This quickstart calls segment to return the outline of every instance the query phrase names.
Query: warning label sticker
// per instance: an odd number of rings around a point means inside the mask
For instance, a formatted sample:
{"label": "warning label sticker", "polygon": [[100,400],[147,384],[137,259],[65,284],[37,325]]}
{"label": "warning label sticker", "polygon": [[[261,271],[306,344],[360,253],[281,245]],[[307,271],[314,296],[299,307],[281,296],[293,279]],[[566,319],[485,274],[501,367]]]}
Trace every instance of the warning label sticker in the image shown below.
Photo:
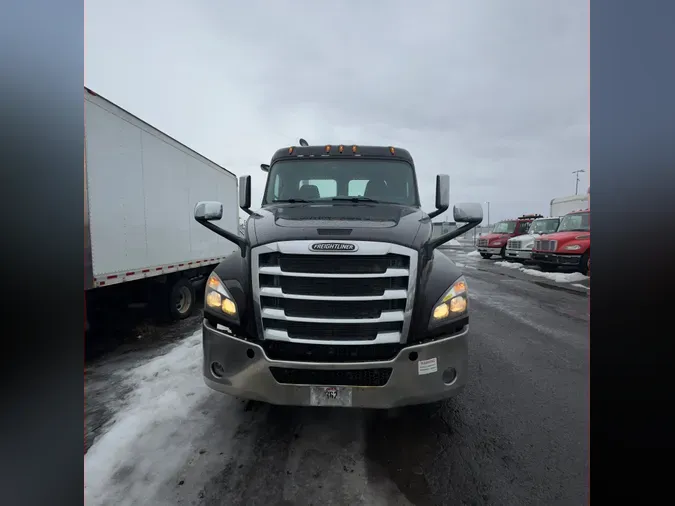
{"label": "warning label sticker", "polygon": [[418,375],[423,375],[433,373],[438,371],[437,362],[437,358],[432,358],[425,360],[420,360],[418,363]]}

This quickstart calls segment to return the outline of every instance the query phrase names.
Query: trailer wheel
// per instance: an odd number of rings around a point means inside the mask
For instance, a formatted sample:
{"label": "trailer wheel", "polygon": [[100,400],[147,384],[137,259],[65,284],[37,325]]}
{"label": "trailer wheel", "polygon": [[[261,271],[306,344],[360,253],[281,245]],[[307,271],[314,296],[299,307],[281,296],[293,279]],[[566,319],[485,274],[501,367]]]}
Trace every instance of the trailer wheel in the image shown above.
{"label": "trailer wheel", "polygon": [[492,256],[493,255],[489,254],[482,253],[480,254],[482,258],[486,259],[490,259]]}
{"label": "trailer wheel", "polygon": [[187,318],[192,315],[195,306],[196,296],[194,288],[189,279],[185,278],[178,278],[173,284],[169,290],[168,307],[171,317],[175,320],[181,320]]}

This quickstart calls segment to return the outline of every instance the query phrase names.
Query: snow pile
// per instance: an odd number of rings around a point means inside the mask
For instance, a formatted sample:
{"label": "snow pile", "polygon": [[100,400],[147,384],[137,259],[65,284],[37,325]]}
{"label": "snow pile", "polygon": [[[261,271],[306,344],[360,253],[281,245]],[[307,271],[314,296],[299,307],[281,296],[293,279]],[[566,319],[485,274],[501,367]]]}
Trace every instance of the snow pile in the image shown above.
{"label": "snow pile", "polygon": [[467,252],[467,256],[471,257],[475,257],[480,256],[480,253],[476,250],[475,250],[468,253]]}
{"label": "snow pile", "polygon": [[519,270],[523,267],[520,264],[511,262],[503,261],[499,261],[495,262],[495,266],[496,265],[507,268],[514,269],[519,269]]}
{"label": "snow pile", "polygon": [[456,239],[452,239],[440,246],[442,248],[462,247],[461,243],[459,243]]}
{"label": "snow pile", "polygon": [[204,385],[201,371],[202,363],[201,332],[197,332],[174,347],[167,353],[137,367],[120,373],[125,376],[121,382],[131,390],[124,407],[117,412],[108,431],[96,440],[84,457],[85,485],[85,505],[113,504],[123,506],[135,504],[150,504],[164,480],[173,476],[183,465],[191,450],[190,444],[203,421],[195,408],[210,394],[210,390]]}
{"label": "snow pile", "polygon": [[548,279],[560,283],[569,283],[583,281],[589,278],[578,272],[544,272],[526,268],[522,268],[521,271],[525,273],[530,275]]}
{"label": "snow pile", "polygon": [[522,266],[521,264],[503,261],[499,261],[494,264],[505,268],[516,269],[526,274],[551,280],[558,283],[574,283],[588,279],[588,277],[578,272],[544,272]]}

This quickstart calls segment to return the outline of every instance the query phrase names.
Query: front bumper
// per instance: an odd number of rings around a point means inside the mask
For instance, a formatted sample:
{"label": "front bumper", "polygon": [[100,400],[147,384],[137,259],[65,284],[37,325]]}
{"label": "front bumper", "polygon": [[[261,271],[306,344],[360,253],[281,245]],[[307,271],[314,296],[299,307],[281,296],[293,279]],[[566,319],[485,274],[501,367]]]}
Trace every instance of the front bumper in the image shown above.
{"label": "front bumper", "polygon": [[545,252],[532,252],[532,260],[538,263],[552,265],[563,267],[579,267],[582,255],[570,254],[544,253]]}
{"label": "front bumper", "polygon": [[[310,377],[314,374],[323,375],[352,375],[356,370],[367,376],[373,374],[372,369],[391,368],[391,373],[383,386],[350,386],[350,402],[341,406],[368,408],[390,408],[407,405],[428,403],[457,395],[464,389],[468,371],[468,325],[458,334],[421,344],[412,344],[402,349],[393,359],[385,361],[338,363],[278,361],[268,358],[260,345],[240,339],[214,327],[205,320],[203,324],[203,372],[206,385],[217,391],[242,398],[257,400],[273,404],[304,406],[316,405],[316,389],[309,383],[282,383],[276,380],[271,368],[285,368],[301,372],[294,377]],[[436,358],[436,370],[422,367],[419,362]],[[214,375],[213,362],[219,363],[223,369],[217,369],[221,377]],[[454,369],[454,380],[450,381],[452,375],[445,370]],[[322,381],[321,386],[342,386],[338,383],[329,385]],[[413,361],[410,356],[414,351],[417,355]],[[371,370],[367,375],[363,370]]]}
{"label": "front bumper", "polygon": [[498,255],[502,252],[500,247],[476,247],[479,252],[479,253],[486,254]]}
{"label": "front bumper", "polygon": [[530,260],[532,256],[532,250],[524,250],[506,249],[506,257],[508,258],[520,260]]}

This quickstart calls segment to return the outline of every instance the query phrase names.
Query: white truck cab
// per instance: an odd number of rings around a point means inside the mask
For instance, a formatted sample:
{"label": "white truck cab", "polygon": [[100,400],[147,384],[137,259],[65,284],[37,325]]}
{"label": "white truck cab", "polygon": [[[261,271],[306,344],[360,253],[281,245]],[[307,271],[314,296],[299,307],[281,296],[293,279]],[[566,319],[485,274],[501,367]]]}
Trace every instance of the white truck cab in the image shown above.
{"label": "white truck cab", "polygon": [[525,262],[531,259],[532,249],[535,240],[543,235],[555,233],[560,225],[560,217],[550,217],[548,218],[541,218],[534,220],[531,224],[527,234],[514,237],[508,240],[505,253],[506,259],[512,261]]}

